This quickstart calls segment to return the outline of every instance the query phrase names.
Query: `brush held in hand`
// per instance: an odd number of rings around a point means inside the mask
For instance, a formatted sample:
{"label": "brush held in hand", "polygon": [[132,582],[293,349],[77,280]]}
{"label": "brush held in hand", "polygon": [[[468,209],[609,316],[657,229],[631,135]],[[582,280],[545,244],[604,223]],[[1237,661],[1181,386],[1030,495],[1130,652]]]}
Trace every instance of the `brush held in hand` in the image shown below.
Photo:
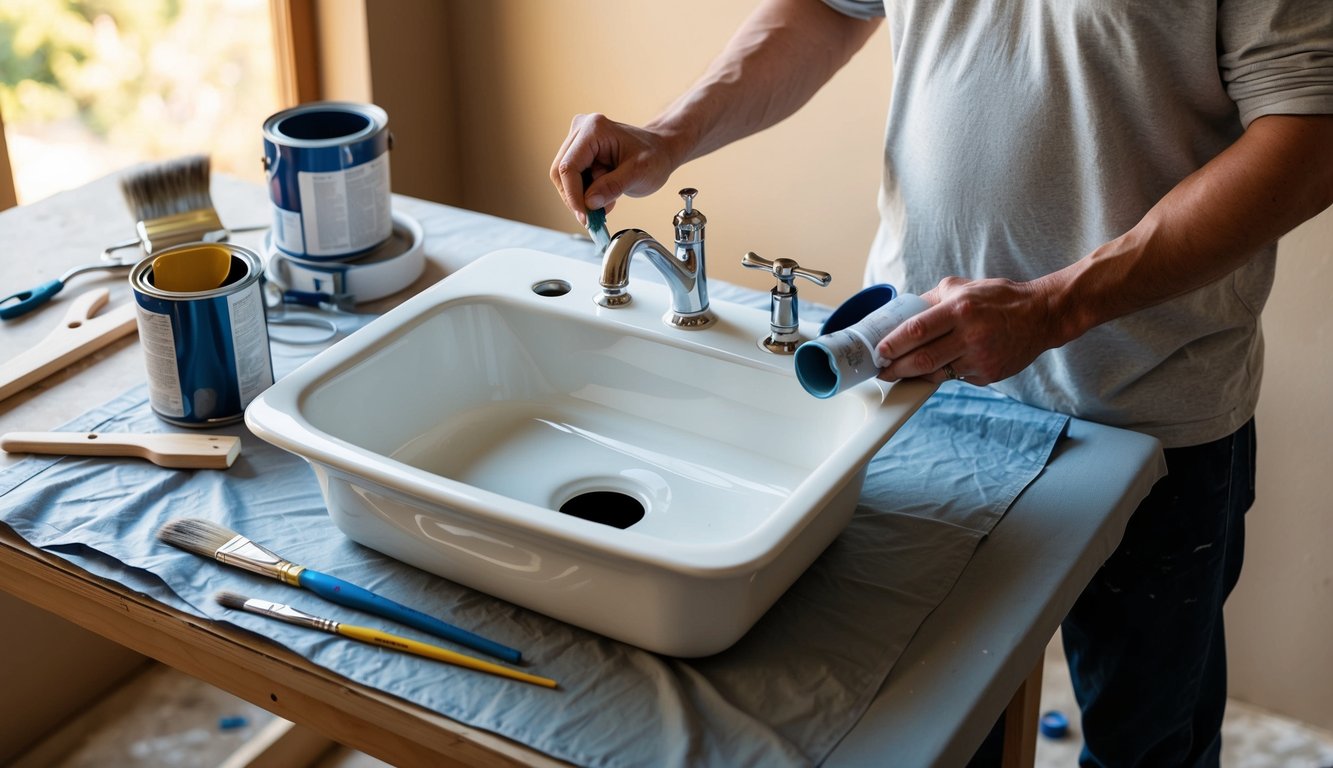
{"label": "brush held in hand", "polygon": [[316,629],[372,644],[499,676],[549,688],[558,687],[555,680],[526,673],[432,645],[367,627],[346,624],[304,612],[291,606],[248,597],[232,592],[217,593],[215,600],[225,607],[267,616],[289,623]]}
{"label": "brush held in hand", "polygon": [[[586,228],[598,251],[604,253],[610,244],[610,236],[606,224],[606,208],[599,208],[594,210],[586,210],[587,224]],[[592,181],[591,169],[583,171],[582,177],[585,194]]]}
{"label": "brush held in hand", "polygon": [[332,602],[386,618],[512,663],[521,663],[521,652],[447,623],[439,619],[381,596],[341,579],[296,564],[222,525],[198,518],[183,518],[170,521],[159,530],[158,537],[161,541],[193,553],[310,590]]}

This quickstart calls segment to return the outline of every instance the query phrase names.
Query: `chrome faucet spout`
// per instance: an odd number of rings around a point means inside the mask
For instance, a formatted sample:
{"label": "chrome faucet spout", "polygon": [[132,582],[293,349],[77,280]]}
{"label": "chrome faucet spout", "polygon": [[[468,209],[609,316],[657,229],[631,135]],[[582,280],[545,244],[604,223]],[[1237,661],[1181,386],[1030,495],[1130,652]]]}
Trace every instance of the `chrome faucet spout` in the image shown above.
{"label": "chrome faucet spout", "polygon": [[610,308],[627,305],[631,299],[628,289],[630,263],[641,253],[662,275],[671,293],[671,307],[665,319],[671,325],[683,328],[701,328],[713,323],[714,315],[709,309],[706,280],[702,215],[693,210],[691,203],[695,190],[682,190],[687,208],[676,215],[676,247],[669,249],[643,230],[631,228],[618,231],[604,251],[600,281],[602,290],[596,300],[599,305]]}
{"label": "chrome faucet spout", "polygon": [[[702,269],[701,255],[692,244],[674,249],[668,249],[645,231],[637,229],[625,229],[614,235],[604,255],[600,283],[607,301],[603,305],[618,305],[629,303],[627,289],[630,264],[635,256],[642,253],[663,276],[671,292],[673,311],[683,314],[697,313],[707,310],[706,281]],[[620,302],[613,298],[624,298]]]}

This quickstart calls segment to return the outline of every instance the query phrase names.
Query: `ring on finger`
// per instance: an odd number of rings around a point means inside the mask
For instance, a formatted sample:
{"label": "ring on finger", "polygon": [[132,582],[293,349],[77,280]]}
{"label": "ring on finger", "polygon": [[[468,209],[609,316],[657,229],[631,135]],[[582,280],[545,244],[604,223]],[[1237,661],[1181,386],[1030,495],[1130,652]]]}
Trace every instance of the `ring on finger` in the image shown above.
{"label": "ring on finger", "polygon": [[951,364],[946,364],[942,369],[943,372],[948,380],[958,380],[964,378],[957,373]]}

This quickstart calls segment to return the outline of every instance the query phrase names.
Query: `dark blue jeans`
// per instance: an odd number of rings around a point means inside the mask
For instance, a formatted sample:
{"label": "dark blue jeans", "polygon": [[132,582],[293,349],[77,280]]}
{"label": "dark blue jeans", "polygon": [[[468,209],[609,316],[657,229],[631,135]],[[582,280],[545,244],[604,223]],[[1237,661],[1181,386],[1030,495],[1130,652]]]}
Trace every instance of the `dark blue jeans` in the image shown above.
{"label": "dark blue jeans", "polygon": [[[1244,545],[1244,516],[1254,500],[1255,428],[1253,420],[1232,435],[1209,444],[1165,450],[1168,474],[1158,482],[1130,519],[1120,545],[1095,576],[1062,624],[1063,640],[1076,696],[1082,711],[1083,749],[1079,764],[1102,768],[1140,766],[1211,768],[1219,765],[1221,727],[1226,698],[1226,663],[1222,606],[1240,575]],[[970,764],[974,766],[999,765],[1003,718]]]}
{"label": "dark blue jeans", "polygon": [[1165,451],[1169,474],[1158,482],[1130,520],[1121,543],[1078,600],[1062,625],[1064,646],[1080,708],[1085,745],[1079,761],[1084,766],[1218,766],[1227,689],[1223,604],[1240,576],[1244,545],[1244,516],[1254,500],[1255,428],[1253,420],[1230,436],[1211,443]]}

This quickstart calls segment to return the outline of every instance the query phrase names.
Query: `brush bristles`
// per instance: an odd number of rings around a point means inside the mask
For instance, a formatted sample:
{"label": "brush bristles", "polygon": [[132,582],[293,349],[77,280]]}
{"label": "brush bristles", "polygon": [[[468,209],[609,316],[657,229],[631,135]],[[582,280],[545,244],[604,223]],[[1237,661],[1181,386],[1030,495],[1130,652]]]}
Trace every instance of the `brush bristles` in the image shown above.
{"label": "brush bristles", "polygon": [[141,171],[129,173],[120,180],[121,190],[131,210],[138,221],[146,221],[213,207],[209,190],[210,178],[210,158],[206,155],[192,155],[155,165]]}
{"label": "brush bristles", "polygon": [[592,232],[597,232],[605,228],[606,218],[605,208],[588,211],[587,213],[588,229]]}
{"label": "brush bristles", "polygon": [[241,610],[245,610],[245,604],[249,598],[238,593],[227,591],[220,591],[214,594],[215,601],[224,607],[232,609]]}
{"label": "brush bristles", "polygon": [[158,539],[170,545],[210,558],[214,558],[218,550],[239,534],[219,524],[206,520],[194,518],[183,518],[170,521],[162,526],[157,533]]}

